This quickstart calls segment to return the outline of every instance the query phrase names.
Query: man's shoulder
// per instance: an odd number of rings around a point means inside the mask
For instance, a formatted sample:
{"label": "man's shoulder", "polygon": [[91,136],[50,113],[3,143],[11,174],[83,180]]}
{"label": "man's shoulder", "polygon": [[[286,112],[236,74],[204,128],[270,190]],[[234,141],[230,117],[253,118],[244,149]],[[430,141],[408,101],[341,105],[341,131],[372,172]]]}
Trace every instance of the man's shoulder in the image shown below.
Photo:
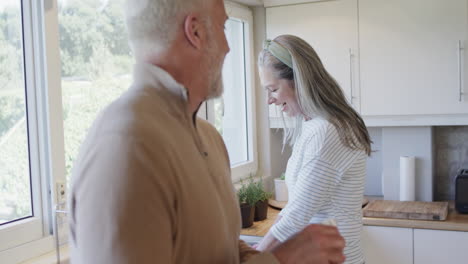
{"label": "man's shoulder", "polygon": [[198,116],[196,120],[198,128],[203,131],[208,131],[214,133],[212,132],[218,133],[216,129],[211,123],[204,119],[199,117]]}
{"label": "man's shoulder", "polygon": [[218,139],[222,142],[224,143],[222,136],[215,126],[206,120],[197,117],[197,123],[198,131],[199,131],[201,135],[205,136],[209,136],[209,137]]}
{"label": "man's shoulder", "polygon": [[127,92],[110,104],[100,112],[88,132],[87,140],[91,145],[103,138],[111,136],[114,138],[118,137],[131,139],[132,138],[143,143],[157,144],[161,147],[169,143],[186,131],[180,118],[169,110],[162,107],[157,98],[153,97],[149,100],[143,96]]}

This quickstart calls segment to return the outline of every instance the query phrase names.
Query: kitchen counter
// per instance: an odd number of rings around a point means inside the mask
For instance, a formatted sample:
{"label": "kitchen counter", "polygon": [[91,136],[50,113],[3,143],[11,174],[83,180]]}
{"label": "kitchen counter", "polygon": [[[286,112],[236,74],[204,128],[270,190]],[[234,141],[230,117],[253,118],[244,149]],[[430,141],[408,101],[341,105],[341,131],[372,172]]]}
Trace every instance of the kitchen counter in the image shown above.
{"label": "kitchen counter", "polygon": [[[375,226],[398,227],[407,228],[440,230],[453,231],[461,231],[468,232],[468,214],[460,214],[454,210],[453,202],[450,201],[449,212],[445,221],[410,220],[402,219],[379,218],[363,217],[363,224],[369,226]],[[269,207],[267,219],[262,221],[254,222],[254,225],[248,228],[243,228],[241,231],[241,235],[264,236],[273,224],[280,210]]]}
{"label": "kitchen counter", "polygon": [[367,217],[363,217],[363,225],[374,226],[401,227],[404,228],[427,229],[439,230],[454,231],[461,231],[468,232],[468,214],[460,214],[455,210],[453,201],[449,203],[449,210],[446,221],[413,220],[401,219],[381,218]]}
{"label": "kitchen counter", "polygon": [[267,219],[260,221],[254,222],[254,223],[251,227],[247,228],[242,228],[241,231],[241,235],[260,236],[265,236],[268,231],[272,225],[273,225],[280,210],[273,208],[269,206],[268,208]]}

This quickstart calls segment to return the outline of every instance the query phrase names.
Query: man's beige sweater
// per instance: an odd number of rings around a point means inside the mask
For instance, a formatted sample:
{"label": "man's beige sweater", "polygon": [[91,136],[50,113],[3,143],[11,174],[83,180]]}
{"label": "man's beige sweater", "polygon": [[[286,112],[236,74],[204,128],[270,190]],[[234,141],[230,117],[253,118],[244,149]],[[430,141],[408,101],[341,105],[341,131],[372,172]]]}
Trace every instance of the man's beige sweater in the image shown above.
{"label": "man's beige sweater", "polygon": [[241,226],[238,204],[230,176],[230,166],[227,151],[220,135],[209,123],[198,119],[194,121],[188,110],[186,89],[179,84],[163,69],[147,64],[140,64],[135,67],[134,83],[130,89],[101,113],[90,130],[80,152],[73,171],[70,204],[70,239],[72,264],[114,264],[133,263],[138,264],[161,263],[207,263],[238,264],[254,254],[247,263],[278,263],[272,255],[267,253],[259,254],[238,240]]}

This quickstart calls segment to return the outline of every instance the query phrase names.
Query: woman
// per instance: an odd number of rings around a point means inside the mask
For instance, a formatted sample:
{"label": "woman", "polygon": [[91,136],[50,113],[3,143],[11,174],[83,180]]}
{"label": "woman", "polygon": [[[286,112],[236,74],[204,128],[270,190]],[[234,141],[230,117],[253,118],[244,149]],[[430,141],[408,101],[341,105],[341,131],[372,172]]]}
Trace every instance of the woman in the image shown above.
{"label": "woman", "polygon": [[302,39],[289,35],[282,35],[272,41],[266,40],[264,49],[259,55],[258,61],[261,83],[268,92],[268,103],[280,106],[282,111],[295,119],[294,129],[285,129],[284,142],[293,145],[293,151],[286,168],[286,181],[289,192],[289,200],[287,205],[280,213],[275,223],[263,240],[257,247],[258,250],[269,250],[301,230],[310,223],[321,223],[332,218],[335,221],[340,232],[346,241],[345,255],[347,264],[364,264],[361,242],[362,215],[361,208],[366,170],[366,160],[371,151],[371,141],[364,123],[359,115],[347,102],[339,85],[325,69],[314,49]]}

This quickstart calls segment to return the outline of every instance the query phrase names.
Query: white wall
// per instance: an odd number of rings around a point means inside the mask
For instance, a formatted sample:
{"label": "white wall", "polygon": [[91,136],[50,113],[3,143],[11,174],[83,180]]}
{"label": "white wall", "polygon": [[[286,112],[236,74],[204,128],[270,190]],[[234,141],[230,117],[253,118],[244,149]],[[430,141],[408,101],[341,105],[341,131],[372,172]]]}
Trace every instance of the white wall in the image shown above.
{"label": "white wall", "polygon": [[[399,177],[399,160],[400,156],[416,156],[416,200],[421,201],[433,201],[434,174],[433,141],[433,129],[430,127],[387,127],[385,128],[369,128],[369,133],[373,142],[372,149],[374,151],[367,161],[367,174],[364,195],[382,196],[386,199],[391,200],[399,200],[399,188],[400,184]],[[281,154],[282,142],[282,129],[272,129],[269,135],[271,142],[269,147],[270,155],[270,174],[277,176],[285,170],[288,158],[291,154],[291,150],[288,146]]]}
{"label": "white wall", "polygon": [[379,196],[383,196],[382,183],[382,128],[368,128],[369,134],[373,142],[372,147],[372,153],[367,162],[365,190],[364,193],[366,195]]}
{"label": "white wall", "polygon": [[263,0],[233,0],[233,1],[244,5],[251,6],[263,6]]}
{"label": "white wall", "polygon": [[416,200],[421,201],[433,201],[433,166],[434,162],[433,157],[433,131],[432,127],[390,127],[382,129],[382,147],[383,151],[382,155],[383,175],[383,194],[385,199],[390,200],[399,200],[399,156],[416,156]]}
{"label": "white wall", "polygon": [[[280,176],[281,173],[285,171],[288,158],[291,154],[291,148],[287,146],[282,152],[282,129],[270,129],[269,126],[267,95],[265,91],[261,86],[258,74],[257,65],[255,61],[255,68],[256,72],[255,76],[257,117],[257,130],[258,136],[257,140],[258,148],[258,173],[264,176],[266,188],[271,191],[273,190],[273,179]],[[252,8],[254,15],[254,38],[255,40],[254,47],[255,57],[263,48],[263,43],[266,38],[265,9],[264,7],[255,7]]]}
{"label": "white wall", "polygon": [[272,190],[272,176],[271,168],[270,131],[268,117],[268,107],[265,100],[266,94],[264,90],[261,86],[258,74],[256,59],[257,55],[263,47],[263,41],[266,37],[265,13],[265,8],[261,7],[252,8],[254,19],[254,33],[255,75],[255,88],[256,92],[255,96],[256,100],[257,122],[257,132],[258,166],[258,174],[263,175],[267,189]]}

